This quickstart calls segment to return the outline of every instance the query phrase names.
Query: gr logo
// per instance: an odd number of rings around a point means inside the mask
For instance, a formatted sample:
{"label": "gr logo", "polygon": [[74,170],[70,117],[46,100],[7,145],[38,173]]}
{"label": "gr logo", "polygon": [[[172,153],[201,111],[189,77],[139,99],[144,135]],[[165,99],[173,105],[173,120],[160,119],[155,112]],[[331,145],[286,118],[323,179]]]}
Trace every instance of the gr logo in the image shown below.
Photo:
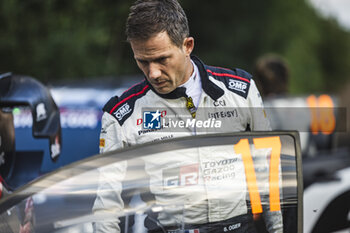
{"label": "gr logo", "polygon": [[193,164],[191,165],[187,165],[169,169],[163,170],[163,184],[164,188],[174,188],[179,187],[196,185],[198,184],[199,172],[199,165],[197,164]]}
{"label": "gr logo", "polygon": [[247,85],[245,82],[240,81],[231,79],[230,81],[229,79],[229,88],[231,89],[245,93],[246,93]]}

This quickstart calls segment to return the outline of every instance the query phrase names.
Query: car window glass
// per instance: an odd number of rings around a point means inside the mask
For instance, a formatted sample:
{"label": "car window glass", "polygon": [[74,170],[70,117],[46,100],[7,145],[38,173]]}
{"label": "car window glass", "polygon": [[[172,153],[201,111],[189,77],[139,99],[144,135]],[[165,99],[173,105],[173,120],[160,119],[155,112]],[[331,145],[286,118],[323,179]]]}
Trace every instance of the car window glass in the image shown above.
{"label": "car window glass", "polygon": [[85,162],[47,177],[32,185],[32,190],[40,191],[3,212],[0,218],[7,219],[14,215],[16,220],[8,223],[13,228],[26,225],[29,221],[36,232],[93,232],[94,227],[106,226],[116,232],[147,232],[147,229],[161,232],[170,229],[187,231],[198,229],[207,223],[225,222],[221,226],[210,225],[208,231],[218,227],[227,232],[242,229],[249,223],[261,232],[265,232],[276,222],[280,222],[285,232],[298,232],[300,200],[300,188],[298,184],[297,155],[297,140],[290,135],[259,136],[243,136],[205,137],[188,140],[184,142],[177,140],[172,143],[158,143],[155,149],[155,144],[96,157]]}

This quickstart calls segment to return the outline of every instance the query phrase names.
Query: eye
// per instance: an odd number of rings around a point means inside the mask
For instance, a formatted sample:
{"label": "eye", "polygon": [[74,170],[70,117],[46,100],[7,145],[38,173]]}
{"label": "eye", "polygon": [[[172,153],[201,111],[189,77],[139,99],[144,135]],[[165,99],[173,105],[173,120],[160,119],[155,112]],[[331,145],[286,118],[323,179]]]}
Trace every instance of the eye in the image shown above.
{"label": "eye", "polygon": [[155,61],[158,63],[162,64],[166,64],[167,60],[167,57],[163,57],[159,58]]}
{"label": "eye", "polygon": [[137,61],[140,65],[144,66],[148,64],[148,62],[144,60],[137,60]]}

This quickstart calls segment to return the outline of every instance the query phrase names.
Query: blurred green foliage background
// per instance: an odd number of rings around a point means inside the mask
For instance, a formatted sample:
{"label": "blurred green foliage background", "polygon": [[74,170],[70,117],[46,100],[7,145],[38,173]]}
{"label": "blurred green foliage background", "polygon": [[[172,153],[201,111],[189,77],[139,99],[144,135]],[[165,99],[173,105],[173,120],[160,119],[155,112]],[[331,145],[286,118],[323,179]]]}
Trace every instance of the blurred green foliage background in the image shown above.
{"label": "blurred green foliage background", "polygon": [[[180,1],[188,16],[192,36],[195,38],[195,53],[207,64],[228,67],[239,67],[251,72],[258,57],[267,53],[274,53],[284,56],[290,67],[290,90],[293,94],[326,92],[331,93],[337,92],[350,77],[350,32],[341,28],[334,19],[323,19],[305,0],[266,0],[262,1],[254,0],[236,1],[219,0],[213,1],[183,0]],[[1,0],[0,5],[0,72],[9,72],[33,76],[47,83],[59,80],[102,77],[107,76],[121,77],[125,75],[140,74],[132,55],[132,51],[125,40],[124,27],[129,8],[134,0],[103,0],[99,1],[87,0],[25,0]]]}

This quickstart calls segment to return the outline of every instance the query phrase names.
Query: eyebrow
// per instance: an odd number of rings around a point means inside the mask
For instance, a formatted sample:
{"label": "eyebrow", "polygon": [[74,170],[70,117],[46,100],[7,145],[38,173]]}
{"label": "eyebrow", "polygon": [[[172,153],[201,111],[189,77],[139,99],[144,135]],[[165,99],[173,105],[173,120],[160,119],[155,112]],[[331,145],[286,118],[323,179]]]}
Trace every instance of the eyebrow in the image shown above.
{"label": "eyebrow", "polygon": [[171,55],[165,55],[151,59],[147,60],[149,59],[137,58],[135,57],[136,60],[140,62],[151,62],[158,61],[171,57]]}

